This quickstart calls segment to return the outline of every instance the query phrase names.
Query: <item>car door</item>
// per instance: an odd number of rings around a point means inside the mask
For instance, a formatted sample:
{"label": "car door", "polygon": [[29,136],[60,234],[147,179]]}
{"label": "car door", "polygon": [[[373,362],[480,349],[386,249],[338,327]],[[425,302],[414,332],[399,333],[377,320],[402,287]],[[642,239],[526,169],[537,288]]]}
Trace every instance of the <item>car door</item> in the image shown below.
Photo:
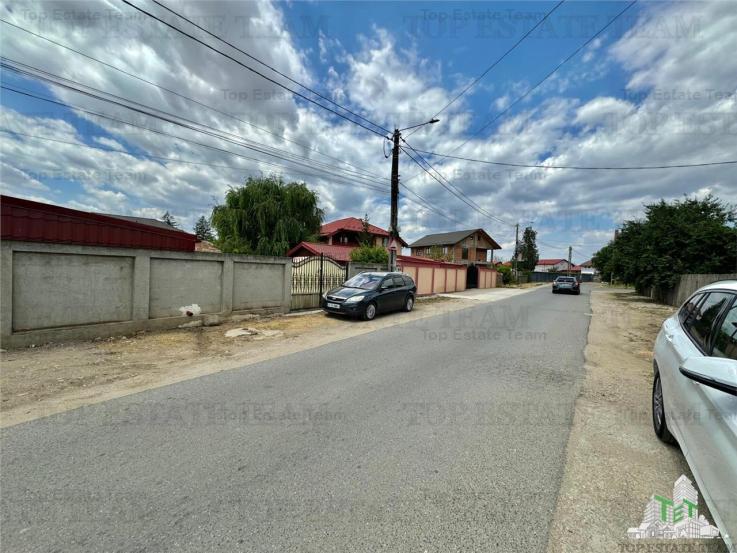
{"label": "car door", "polygon": [[402,276],[396,275],[398,276],[393,276],[393,281],[394,285],[393,294],[394,299],[393,308],[398,310],[403,308],[405,299],[407,295],[408,289],[404,280]]}
{"label": "car door", "polygon": [[683,391],[683,387],[679,385],[678,381],[680,377],[679,368],[685,359],[697,355],[702,355],[687,334],[685,328],[705,298],[705,294],[694,294],[681,308],[676,315],[667,319],[662,326],[663,346],[657,350],[657,360],[662,386],[668,426],[678,441],[682,441],[682,434],[681,422],[683,418],[683,399],[679,396]]}
{"label": "car door", "polygon": [[[722,520],[719,521],[724,529],[737,529],[737,397],[687,378],[679,373],[684,395],[688,394],[688,406],[693,415],[689,425],[685,420],[683,426],[687,428],[685,436],[688,452],[687,458],[704,495]],[[703,321],[708,317],[708,307],[716,310],[717,300],[723,295],[727,295],[727,304],[722,306],[710,329],[706,345],[706,354],[719,357],[727,357],[737,360],[737,306],[733,294],[713,292],[703,303]],[[698,330],[694,328],[693,333],[697,334]]]}
{"label": "car door", "polygon": [[395,300],[394,295],[394,283],[392,277],[388,276],[383,279],[379,286],[376,298],[378,310],[381,312],[391,311],[393,309],[392,305]]}

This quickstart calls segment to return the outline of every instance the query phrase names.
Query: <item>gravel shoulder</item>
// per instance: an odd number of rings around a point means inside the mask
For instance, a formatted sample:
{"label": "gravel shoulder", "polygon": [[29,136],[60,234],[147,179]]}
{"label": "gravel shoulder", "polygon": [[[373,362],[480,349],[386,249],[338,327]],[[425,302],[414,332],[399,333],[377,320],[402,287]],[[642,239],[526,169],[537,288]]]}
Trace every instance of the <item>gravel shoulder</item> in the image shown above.
{"label": "gravel shoulder", "polygon": [[[57,413],[209,374],[244,366],[356,336],[379,329],[478,305],[478,301],[444,297],[430,297],[419,300],[412,313],[399,313],[381,316],[370,322],[328,316],[321,312],[297,313],[292,315],[237,319],[218,326],[187,328],[156,332],[143,332],[132,336],[93,341],[47,345],[3,352],[0,357],[0,427],[7,427]],[[493,301],[527,291],[498,289],[486,301]],[[255,334],[227,338],[227,331],[246,327]]]}
{"label": "gravel shoulder", "polygon": [[[694,480],[685,460],[677,447],[668,446],[658,441],[652,430],[650,409],[652,378],[652,348],[662,321],[674,312],[674,308],[654,303],[630,290],[598,287],[591,293],[592,317],[585,354],[585,381],[575,408],[574,421],[569,438],[565,473],[549,538],[548,553],[587,552],[662,551],[676,551],[727,552],[722,540],[673,541],[631,540],[626,537],[627,528],[639,525],[648,499],[654,494],[670,497],[674,481],[682,474]],[[713,522],[702,501],[699,508]]]}

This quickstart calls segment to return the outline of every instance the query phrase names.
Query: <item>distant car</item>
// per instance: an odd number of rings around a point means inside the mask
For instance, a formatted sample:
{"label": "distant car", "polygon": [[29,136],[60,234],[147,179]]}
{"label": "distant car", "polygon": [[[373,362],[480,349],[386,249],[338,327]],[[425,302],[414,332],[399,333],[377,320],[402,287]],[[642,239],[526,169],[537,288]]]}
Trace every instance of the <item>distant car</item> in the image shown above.
{"label": "distant car", "polygon": [[667,443],[678,442],[725,542],[733,547],[737,538],[737,281],[722,281],[703,287],[693,294],[674,315],[665,320],[656,340],[654,351],[654,371],[652,397],[652,415],[654,430],[658,438]]}
{"label": "distant car", "polygon": [[578,295],[580,294],[580,286],[578,280],[574,277],[563,276],[559,276],[553,281],[552,288],[552,293],[557,293],[561,292],[572,293]]}
{"label": "distant car", "polygon": [[411,277],[398,272],[365,272],[357,275],[347,281],[340,287],[331,290],[323,295],[321,306],[328,313],[354,316],[369,320],[374,319],[377,314],[401,310],[408,312],[412,311],[414,305],[416,293],[416,286]]}

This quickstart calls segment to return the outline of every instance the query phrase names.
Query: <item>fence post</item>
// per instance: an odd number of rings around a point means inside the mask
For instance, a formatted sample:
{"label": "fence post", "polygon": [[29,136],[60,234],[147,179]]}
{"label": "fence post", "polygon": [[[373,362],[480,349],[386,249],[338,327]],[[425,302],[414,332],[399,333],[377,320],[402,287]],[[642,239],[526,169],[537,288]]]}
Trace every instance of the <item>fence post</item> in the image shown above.
{"label": "fence post", "polygon": [[319,297],[322,298],[323,292],[323,273],[324,255],[322,252],[320,255],[319,280]]}

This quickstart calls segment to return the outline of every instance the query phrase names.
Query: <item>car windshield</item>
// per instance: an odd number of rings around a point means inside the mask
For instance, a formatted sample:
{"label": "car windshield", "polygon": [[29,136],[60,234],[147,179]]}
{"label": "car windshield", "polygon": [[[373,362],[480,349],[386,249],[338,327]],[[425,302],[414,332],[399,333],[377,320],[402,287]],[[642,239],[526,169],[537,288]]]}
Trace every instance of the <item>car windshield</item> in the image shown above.
{"label": "car windshield", "polygon": [[556,280],[558,280],[558,282],[574,282],[575,279],[572,277],[560,277]]}
{"label": "car windshield", "polygon": [[353,277],[344,283],[345,287],[365,289],[366,290],[372,290],[376,288],[382,280],[384,276],[368,273],[362,273]]}

